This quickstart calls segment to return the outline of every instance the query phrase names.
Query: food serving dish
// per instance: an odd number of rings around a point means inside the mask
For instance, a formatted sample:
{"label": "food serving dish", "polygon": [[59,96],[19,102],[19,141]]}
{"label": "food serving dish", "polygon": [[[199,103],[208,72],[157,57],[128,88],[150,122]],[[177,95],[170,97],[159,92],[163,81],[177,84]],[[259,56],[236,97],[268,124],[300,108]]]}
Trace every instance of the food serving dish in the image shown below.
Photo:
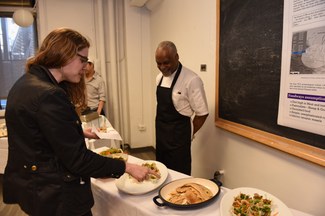
{"label": "food serving dish", "polygon": [[105,116],[101,115],[97,116],[99,115],[95,112],[96,113],[89,115],[92,117],[87,120],[89,121],[82,121],[82,128],[85,129],[91,128],[92,133],[93,132],[101,139],[119,140],[122,141],[122,137],[120,135],[113,127],[109,121]]}
{"label": "food serving dish", "polygon": [[289,208],[280,200],[274,196],[264,191],[255,188],[243,187],[239,187],[241,188],[236,188],[227,192],[223,197],[221,200],[220,206],[220,210],[221,216],[231,216],[236,215],[232,213],[233,206],[232,208],[232,206],[235,197],[242,193],[252,196],[256,193],[260,195],[264,198],[268,199],[272,201],[271,208],[272,212],[271,215],[279,215],[279,216],[283,215],[288,216],[292,216],[292,214]]}
{"label": "food serving dish", "polygon": [[[98,154],[115,159],[120,159],[126,161],[128,160],[128,154],[123,153],[123,150],[121,149],[110,148],[103,146],[105,147],[101,147],[96,149],[91,150]],[[114,153],[106,154],[102,154],[106,151],[110,151],[108,150],[119,150],[117,151],[111,151]]]}
{"label": "food serving dish", "polygon": [[[165,185],[159,190],[159,194],[153,198],[153,202],[158,206],[161,207],[166,206],[177,209],[191,209],[200,208],[206,206],[215,200],[218,196],[220,192],[220,188],[214,181],[206,179],[200,178],[195,178],[191,177],[189,178],[185,178],[176,180],[169,183]],[[171,195],[176,189],[177,188],[189,183],[196,183],[201,185],[205,187],[211,191],[213,196],[209,199],[199,203],[191,204],[176,204],[169,201]]]}
{"label": "food serving dish", "polygon": [[122,141],[122,139],[119,133],[112,127],[104,127],[104,126],[99,129],[101,130],[99,130],[95,127],[93,125],[92,129],[92,133],[93,132],[101,139],[107,139],[118,140]]}
{"label": "food serving dish", "polygon": [[164,183],[168,176],[168,170],[166,166],[160,162],[152,160],[146,160],[137,164],[141,165],[147,163],[155,163],[157,168],[159,169],[160,174],[160,178],[155,181],[145,180],[141,182],[139,182],[128,174],[124,173],[120,178],[115,180],[116,187],[121,191],[129,194],[138,195],[147,193],[156,189]]}

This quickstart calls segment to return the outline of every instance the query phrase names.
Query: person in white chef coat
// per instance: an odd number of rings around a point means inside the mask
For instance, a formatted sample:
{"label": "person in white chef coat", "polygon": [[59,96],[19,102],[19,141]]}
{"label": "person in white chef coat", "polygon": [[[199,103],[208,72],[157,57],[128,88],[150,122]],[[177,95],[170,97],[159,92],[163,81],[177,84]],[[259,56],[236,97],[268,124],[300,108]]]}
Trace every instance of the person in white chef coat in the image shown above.
{"label": "person in white chef coat", "polygon": [[197,131],[202,127],[208,116],[208,105],[202,80],[196,73],[185,67],[180,63],[177,49],[174,43],[170,41],[163,41],[158,46],[156,50],[155,57],[158,69],[162,72],[157,75],[156,80],[157,87],[156,92],[157,105],[156,116],[156,160],[165,164],[168,168],[190,175],[191,173],[191,141]]}

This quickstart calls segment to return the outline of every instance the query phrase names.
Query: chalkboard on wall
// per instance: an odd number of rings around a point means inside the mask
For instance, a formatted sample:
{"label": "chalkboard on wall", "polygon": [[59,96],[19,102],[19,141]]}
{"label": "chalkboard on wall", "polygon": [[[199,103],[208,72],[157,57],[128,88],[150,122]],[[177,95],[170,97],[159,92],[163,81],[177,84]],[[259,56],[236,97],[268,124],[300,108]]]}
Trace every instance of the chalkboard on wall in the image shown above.
{"label": "chalkboard on wall", "polygon": [[315,134],[278,125],[277,121],[280,86],[282,44],[283,12],[283,0],[245,0],[241,1],[229,0],[220,0],[217,5],[219,17],[219,30],[218,47],[219,51],[217,59],[217,85],[216,125],[263,143],[311,161],[325,166],[325,137],[320,135]]}

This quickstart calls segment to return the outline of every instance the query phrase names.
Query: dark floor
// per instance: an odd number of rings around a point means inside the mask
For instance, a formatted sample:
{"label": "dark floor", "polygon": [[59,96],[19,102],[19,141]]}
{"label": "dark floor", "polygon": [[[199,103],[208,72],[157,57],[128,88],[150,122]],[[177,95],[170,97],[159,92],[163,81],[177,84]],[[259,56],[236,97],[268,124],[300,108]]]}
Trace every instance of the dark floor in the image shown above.
{"label": "dark floor", "polygon": [[[3,216],[27,216],[19,209],[21,208],[17,205],[7,205],[3,203],[2,194],[2,188],[3,176],[4,175],[0,174],[0,215]],[[134,149],[131,149],[128,145],[124,145],[124,152],[136,157],[140,158],[144,160],[155,160],[155,149],[152,147],[146,147]]]}
{"label": "dark floor", "polygon": [[152,147],[144,147],[140,148],[132,149],[126,144],[124,146],[124,152],[125,152],[133,156],[140,158],[144,160],[154,160],[156,159],[155,154],[155,149]]}

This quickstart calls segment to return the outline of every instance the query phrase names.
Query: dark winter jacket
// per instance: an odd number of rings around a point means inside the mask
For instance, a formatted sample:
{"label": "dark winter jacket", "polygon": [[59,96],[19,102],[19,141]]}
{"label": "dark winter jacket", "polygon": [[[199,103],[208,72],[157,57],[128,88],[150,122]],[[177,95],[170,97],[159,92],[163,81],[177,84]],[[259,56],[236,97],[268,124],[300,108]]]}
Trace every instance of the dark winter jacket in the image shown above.
{"label": "dark winter jacket", "polygon": [[34,216],[75,216],[84,214],[90,210],[94,202],[91,190],[90,177],[100,178],[107,177],[117,178],[125,172],[125,162],[104,157],[90,151],[86,147],[80,120],[64,89],[58,84],[50,72],[42,66],[34,65],[29,72],[23,75],[14,85],[8,95],[5,117],[8,134],[9,152],[7,165],[5,169],[3,187],[3,201],[8,204],[18,203],[27,214]]}

